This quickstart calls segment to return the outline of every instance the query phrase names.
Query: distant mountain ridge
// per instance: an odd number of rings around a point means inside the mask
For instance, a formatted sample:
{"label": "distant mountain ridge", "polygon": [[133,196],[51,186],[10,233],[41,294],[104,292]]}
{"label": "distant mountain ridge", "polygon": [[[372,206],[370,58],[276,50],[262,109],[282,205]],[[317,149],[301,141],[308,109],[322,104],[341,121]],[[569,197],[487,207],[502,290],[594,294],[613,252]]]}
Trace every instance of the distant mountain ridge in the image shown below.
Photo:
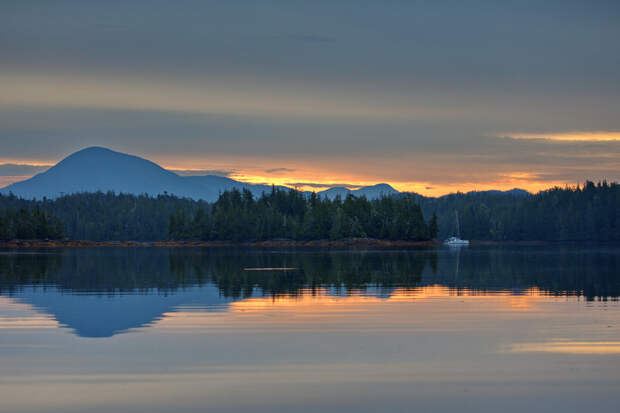
{"label": "distant mountain ridge", "polygon": [[[109,191],[136,195],[145,194],[152,196],[166,193],[188,198],[210,202],[215,202],[221,192],[234,189],[247,189],[258,197],[264,192],[271,191],[272,185],[251,184],[237,181],[230,178],[215,175],[195,176],[181,176],[160,166],[153,162],[137,156],[122,153],[101,147],[89,147],[69,155],[53,167],[26,180],[14,183],[0,189],[0,194],[11,194],[28,199],[56,198],[65,194],[84,192]],[[366,196],[369,200],[400,193],[388,184],[378,184],[353,190],[341,186],[318,192],[319,196],[333,199],[337,196],[344,198],[350,193],[356,196]]]}
{"label": "distant mountain ridge", "polygon": [[374,185],[362,187],[356,190],[352,190],[345,187],[333,187],[323,191],[318,192],[318,196],[334,199],[339,195],[343,200],[347,195],[351,194],[358,197],[364,196],[369,199],[376,199],[385,196],[392,196],[400,193],[388,184],[383,183]]}

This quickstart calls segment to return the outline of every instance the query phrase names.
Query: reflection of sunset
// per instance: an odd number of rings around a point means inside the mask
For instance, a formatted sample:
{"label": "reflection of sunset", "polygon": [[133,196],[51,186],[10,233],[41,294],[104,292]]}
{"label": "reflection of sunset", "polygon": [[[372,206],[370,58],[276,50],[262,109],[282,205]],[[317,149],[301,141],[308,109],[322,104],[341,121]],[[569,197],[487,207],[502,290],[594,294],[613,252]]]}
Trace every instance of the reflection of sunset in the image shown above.
{"label": "reflection of sunset", "polygon": [[252,298],[232,303],[231,310],[239,312],[254,311],[263,311],[271,308],[280,311],[292,311],[298,313],[302,312],[343,311],[349,310],[354,311],[356,307],[363,305],[400,302],[405,303],[412,302],[429,301],[442,298],[457,297],[472,301],[487,300],[494,302],[501,306],[506,306],[512,309],[527,310],[539,299],[546,296],[544,292],[536,288],[531,288],[519,295],[515,295],[507,291],[489,292],[466,289],[456,289],[439,285],[434,285],[417,288],[398,288],[385,297],[377,297],[359,292],[354,292],[348,295],[338,296],[331,295],[324,289],[313,291],[307,291],[298,296],[287,296]]}
{"label": "reflection of sunset", "polygon": [[620,141],[620,132],[602,131],[597,131],[593,132],[577,132],[555,133],[525,134],[507,134],[507,136],[516,139],[540,139],[556,141],[592,142],[603,141]]}
{"label": "reflection of sunset", "polygon": [[602,355],[607,354],[620,354],[620,342],[598,342],[576,341],[551,341],[553,342],[539,343],[525,343],[513,345],[510,350],[510,352],[519,353],[527,353],[536,352],[551,353],[574,354],[598,354]]}
{"label": "reflection of sunset", "polygon": [[[204,312],[199,309],[181,308],[176,311],[165,313],[155,324],[162,329],[228,329],[233,327],[247,329],[263,329],[278,326],[293,329],[312,329],[319,324],[325,329],[327,324],[339,325],[338,329],[360,328],[371,320],[383,329],[390,329],[423,308],[417,305],[427,305],[438,306],[446,311],[456,302],[479,309],[482,305],[489,314],[501,312],[509,317],[513,314],[526,313],[534,308],[536,304],[555,299],[537,288],[531,288],[517,296],[508,291],[485,292],[468,289],[456,289],[438,285],[417,288],[399,288],[384,296],[375,296],[359,291],[353,291],[346,295],[330,295],[328,289],[305,290],[294,296],[287,295],[249,298],[230,303],[225,312]],[[389,319],[384,319],[386,311],[390,313]],[[480,319],[485,319],[485,315],[479,315]]]}
{"label": "reflection of sunset", "polygon": [[491,331],[500,323],[536,320],[552,311],[560,318],[567,314],[565,305],[582,305],[576,296],[554,296],[536,288],[532,288],[518,293],[511,291],[484,291],[462,288],[457,289],[438,285],[416,288],[398,288],[383,295],[374,291],[350,291],[341,295],[333,295],[334,291],[323,288],[302,290],[298,295],[290,295],[255,297],[230,302],[216,311],[193,306],[177,308],[164,314],[147,329],[153,334],[212,334],[225,332],[229,334],[279,334],[295,332],[349,334],[362,332],[372,335],[466,331],[477,329],[481,331]]}
{"label": "reflection of sunset", "polygon": [[0,330],[5,329],[31,329],[56,328],[60,325],[53,317],[45,314],[40,314],[32,313],[33,308],[30,305],[21,303],[13,299],[0,296],[0,309],[3,313],[0,317]]}
{"label": "reflection of sunset", "polygon": [[0,317],[0,329],[34,329],[51,328],[55,328],[59,326],[58,322],[51,317],[47,316],[40,316],[36,317]]}

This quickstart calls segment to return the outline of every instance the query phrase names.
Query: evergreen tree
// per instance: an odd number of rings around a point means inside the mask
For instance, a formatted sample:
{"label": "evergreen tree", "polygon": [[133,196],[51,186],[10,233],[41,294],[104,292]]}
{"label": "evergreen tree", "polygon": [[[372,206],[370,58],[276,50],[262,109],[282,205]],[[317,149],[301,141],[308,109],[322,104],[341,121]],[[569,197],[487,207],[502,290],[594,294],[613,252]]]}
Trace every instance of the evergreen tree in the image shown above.
{"label": "evergreen tree", "polygon": [[428,238],[433,239],[437,238],[438,232],[439,230],[437,216],[436,212],[433,212],[433,214],[429,224],[429,231]]}

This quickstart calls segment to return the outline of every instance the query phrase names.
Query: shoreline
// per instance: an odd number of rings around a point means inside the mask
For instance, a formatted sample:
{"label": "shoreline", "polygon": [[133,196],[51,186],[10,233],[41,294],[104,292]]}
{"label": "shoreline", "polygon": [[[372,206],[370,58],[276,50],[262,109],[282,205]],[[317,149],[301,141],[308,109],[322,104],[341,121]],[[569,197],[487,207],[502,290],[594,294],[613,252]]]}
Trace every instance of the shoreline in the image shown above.
{"label": "shoreline", "polygon": [[212,247],[335,247],[358,246],[429,246],[442,245],[442,243],[433,241],[407,241],[364,239],[345,239],[343,240],[313,240],[307,241],[285,240],[247,241],[242,242],[226,241],[103,241],[69,240],[56,241],[52,240],[22,240],[0,241],[0,248],[77,248],[100,247]]}
{"label": "shoreline", "polygon": [[[100,241],[74,240],[20,240],[0,241],[0,248],[81,248],[104,247],[162,247],[166,248],[209,247],[312,247],[316,248],[327,247],[415,247],[442,246],[444,242],[434,241],[381,240],[377,239],[353,238],[351,239],[329,240],[311,240],[307,241],[285,240],[250,241],[243,242],[223,241]],[[541,241],[472,241],[470,245],[507,245],[538,246],[547,245],[556,243]]]}

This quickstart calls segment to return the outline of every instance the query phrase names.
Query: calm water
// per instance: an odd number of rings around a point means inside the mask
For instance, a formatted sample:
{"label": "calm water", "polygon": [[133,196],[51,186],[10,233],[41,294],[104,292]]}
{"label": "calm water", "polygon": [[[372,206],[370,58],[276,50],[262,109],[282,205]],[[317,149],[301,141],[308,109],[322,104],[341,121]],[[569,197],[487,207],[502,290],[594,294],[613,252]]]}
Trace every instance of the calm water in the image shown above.
{"label": "calm water", "polygon": [[0,412],[230,412],[250,409],[254,412],[292,411],[310,412],[509,411],[617,411],[620,400],[620,248],[614,247],[468,247],[460,249],[375,250],[365,251],[332,250],[192,249],[122,248],[0,252]]}

